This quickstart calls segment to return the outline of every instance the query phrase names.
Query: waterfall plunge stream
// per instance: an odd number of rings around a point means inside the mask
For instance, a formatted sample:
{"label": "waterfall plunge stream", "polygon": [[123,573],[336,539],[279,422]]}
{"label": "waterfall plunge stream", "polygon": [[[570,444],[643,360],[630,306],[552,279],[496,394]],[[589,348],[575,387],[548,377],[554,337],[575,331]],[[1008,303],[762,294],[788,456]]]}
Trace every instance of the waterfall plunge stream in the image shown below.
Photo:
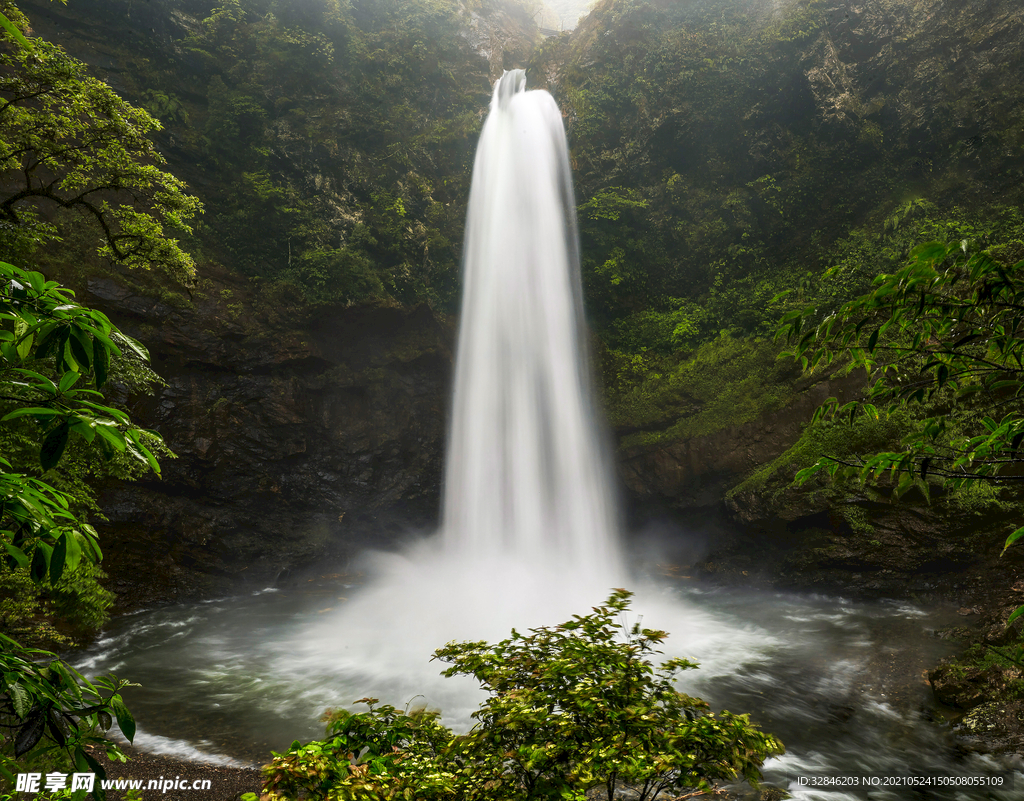
{"label": "waterfall plunge stream", "polygon": [[444,501],[443,534],[447,557],[523,562],[531,566],[550,565],[558,575],[575,574],[605,587],[622,575],[614,509],[605,453],[594,422],[590,398],[591,384],[585,351],[575,211],[568,152],[560,111],[547,91],[524,91],[525,72],[509,71],[497,85],[476,155],[467,221],[463,299]]}
{"label": "waterfall plunge stream", "polygon": [[1006,787],[934,787],[923,795],[904,788],[800,784],[800,777],[935,774],[1014,776],[995,760],[957,755],[946,733],[921,718],[928,694],[919,674],[950,649],[927,633],[943,616],[898,603],[853,604],[843,599],[663,584],[632,578],[623,558],[605,448],[591,408],[571,178],[560,112],[547,92],[525,91],[525,73],[514,70],[497,83],[477,153],[467,221],[464,290],[441,532],[398,553],[371,553],[364,559],[365,579],[325,576],[305,589],[276,590],[142,612],[120,619],[77,663],[93,675],[113,671],[144,686],[125,694],[141,725],[135,743],[145,749],[212,761],[265,760],[269,749],[323,733],[316,720],[326,706],[347,706],[368,695],[400,707],[416,698],[442,710],[445,723],[464,730],[483,695],[469,679],[442,679],[429,655],[450,640],[503,639],[511,629],[558,623],[603,601],[613,585],[637,588],[634,610],[648,625],[671,632],[665,655],[694,658],[702,669],[686,673],[684,691],[705,696],[714,707],[745,711],[786,743],[789,753],[767,765],[766,778],[801,799],[1007,799],[1020,797]]}

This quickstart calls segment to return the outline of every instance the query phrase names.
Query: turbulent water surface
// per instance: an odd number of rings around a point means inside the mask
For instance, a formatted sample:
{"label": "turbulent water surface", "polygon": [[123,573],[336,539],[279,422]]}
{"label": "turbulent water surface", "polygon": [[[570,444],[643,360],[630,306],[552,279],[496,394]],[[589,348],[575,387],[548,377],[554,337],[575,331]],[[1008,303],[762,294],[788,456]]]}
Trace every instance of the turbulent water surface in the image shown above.
{"label": "turbulent water surface", "polygon": [[[702,667],[682,675],[681,689],[708,699],[714,708],[747,713],[786,743],[787,755],[768,764],[766,779],[804,799],[1020,798],[1009,790],[927,788],[923,794],[905,787],[811,787],[798,782],[831,777],[986,776],[1009,781],[1007,766],[989,758],[962,756],[946,726],[931,721],[930,692],[921,674],[950,648],[930,632],[949,620],[950,610],[924,610],[898,603],[855,603],[841,598],[705,588],[681,579],[670,584],[647,583],[633,604],[645,625],[670,631],[666,654],[693,657]],[[368,694],[400,707],[410,702],[441,708],[446,724],[465,729],[482,693],[468,680],[444,679],[429,654],[444,641],[425,642],[417,624],[437,632],[446,615],[437,597],[423,599],[419,622],[398,615],[377,637],[406,644],[404,663],[393,662],[395,651],[352,653],[355,641],[331,625],[331,616],[375,590],[368,576],[326,575],[298,587],[144,612],[122,619],[79,663],[94,674],[114,671],[143,685],[126,693],[141,725],[137,742],[146,749],[214,760],[260,761],[292,741],[323,734],[317,719],[327,706],[347,706]],[[416,556],[383,557],[374,568],[401,573],[396,561],[414,573]],[[465,607],[491,605],[485,597],[469,595],[460,600]],[[450,630],[479,635],[458,618]],[[476,592],[488,593],[494,590],[481,580]],[[559,622],[535,609],[540,622]],[[481,627],[501,636],[500,624]]]}

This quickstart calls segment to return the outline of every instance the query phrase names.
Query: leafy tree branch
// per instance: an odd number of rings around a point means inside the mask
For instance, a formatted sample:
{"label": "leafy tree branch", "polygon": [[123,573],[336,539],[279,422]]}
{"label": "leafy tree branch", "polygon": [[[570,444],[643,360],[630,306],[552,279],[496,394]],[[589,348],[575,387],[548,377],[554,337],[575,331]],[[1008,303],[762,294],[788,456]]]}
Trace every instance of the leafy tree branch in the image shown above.
{"label": "leafy tree branch", "polygon": [[[863,369],[871,384],[863,398],[841,406],[834,397],[817,409],[814,420],[864,415],[877,419],[911,405],[927,414],[904,436],[901,449],[847,458],[827,456],[797,473],[796,481],[802,484],[823,473],[833,478],[876,482],[888,475],[895,484],[894,497],[900,497],[915,486],[928,496],[930,479],[951,490],[976,481],[999,486],[1018,484],[1022,479],[1024,432],[1024,260],[1008,265],[965,239],[949,243],[931,242],[916,247],[901,270],[876,277],[873,289],[823,317],[814,306],[793,311],[783,316],[778,335],[796,345],[790,353],[808,371],[837,367],[846,372]],[[1024,536],[1024,526],[1007,537],[1006,548]],[[1010,615],[1010,624],[1024,613],[1023,606]]]}
{"label": "leafy tree branch", "polygon": [[16,227],[30,229],[37,240],[44,241],[55,236],[53,228],[39,221],[48,206],[82,210],[93,218],[103,233],[99,253],[127,266],[162,270],[179,281],[190,282],[195,274],[194,261],[167,232],[191,233],[190,220],[203,209],[198,200],[185,192],[185,183],[159,168],[165,162],[149,137],[162,126],[149,113],[124,101],[103,82],[88,75],[85,65],[69,57],[60,47],[39,39],[26,40],[15,23],[26,25],[24,17],[7,4],[14,21],[5,16],[0,47],[0,175],[4,176],[6,190],[0,204],[0,216]]}
{"label": "leafy tree branch", "polygon": [[264,769],[264,790],[270,799],[310,798],[337,801],[404,798],[491,801],[534,799],[612,799],[627,785],[641,801],[653,799],[663,792],[706,791],[716,782],[741,776],[756,787],[765,758],[784,752],[780,742],[751,723],[746,715],[711,714],[706,703],[676,690],[672,682],[679,671],[698,667],[688,660],[672,659],[655,668],[651,660],[667,633],[622,623],[632,593],[616,589],[603,605],[558,626],[537,628],[525,635],[513,630],[509,638],[493,645],[485,642],[452,643],[436,651],[434,658],[449,665],[443,675],[472,675],[489,694],[470,733],[457,736],[437,722],[438,713],[421,709],[403,713],[368,698],[369,712],[328,711],[327,739],[303,745],[297,741]]}

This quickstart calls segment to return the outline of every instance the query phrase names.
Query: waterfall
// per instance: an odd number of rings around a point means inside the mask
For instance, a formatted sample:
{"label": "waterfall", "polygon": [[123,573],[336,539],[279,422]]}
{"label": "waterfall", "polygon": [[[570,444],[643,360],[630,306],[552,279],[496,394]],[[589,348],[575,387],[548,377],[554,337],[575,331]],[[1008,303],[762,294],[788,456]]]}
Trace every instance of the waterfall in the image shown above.
{"label": "waterfall", "polygon": [[607,449],[594,413],[582,309],[577,233],[567,145],[559,108],[546,91],[526,91],[522,70],[506,73],[496,86],[475,159],[465,240],[464,285],[440,536],[417,540],[398,552],[367,552],[354,568],[366,577],[330,614],[300,629],[283,662],[347,676],[352,695],[397,699],[420,693],[445,710],[446,720],[462,727],[482,697],[475,682],[440,679],[430,653],[452,640],[500,640],[516,629],[559,623],[604,601],[613,587],[626,584]]}
{"label": "waterfall", "polygon": [[446,551],[461,557],[551,566],[597,580],[620,573],[616,512],[604,444],[594,420],[584,327],[575,210],[567,143],[560,112],[550,93],[525,90],[525,71],[508,71],[496,85],[475,158],[465,236],[463,296],[445,484],[442,531]]}

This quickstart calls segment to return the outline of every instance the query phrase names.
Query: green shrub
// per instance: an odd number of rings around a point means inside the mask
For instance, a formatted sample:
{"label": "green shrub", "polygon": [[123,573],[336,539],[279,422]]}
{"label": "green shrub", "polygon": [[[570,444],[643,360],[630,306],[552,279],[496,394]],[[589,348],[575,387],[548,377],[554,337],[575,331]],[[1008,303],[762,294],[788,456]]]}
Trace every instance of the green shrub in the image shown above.
{"label": "green shrub", "polygon": [[513,630],[510,637],[494,645],[483,642],[452,643],[436,651],[435,658],[450,665],[443,675],[472,675],[491,694],[473,717],[478,721],[469,733],[457,736],[436,721],[439,713],[420,710],[405,714],[389,706],[375,707],[376,699],[361,699],[371,707],[367,713],[328,712],[327,739],[304,745],[296,742],[264,769],[265,791],[272,801],[302,797],[338,801],[404,798],[497,801],[501,799],[558,799],[615,798],[616,788],[629,787],[644,801],[661,793],[710,788],[714,782],[742,777],[756,786],[765,758],[783,752],[783,744],[751,723],[746,715],[712,714],[705,702],[676,691],[671,681],[678,671],[698,667],[684,659],[671,659],[656,668],[650,660],[667,633],[622,623],[632,593],[619,589],[591,613],[556,626],[536,628],[527,636]]}

